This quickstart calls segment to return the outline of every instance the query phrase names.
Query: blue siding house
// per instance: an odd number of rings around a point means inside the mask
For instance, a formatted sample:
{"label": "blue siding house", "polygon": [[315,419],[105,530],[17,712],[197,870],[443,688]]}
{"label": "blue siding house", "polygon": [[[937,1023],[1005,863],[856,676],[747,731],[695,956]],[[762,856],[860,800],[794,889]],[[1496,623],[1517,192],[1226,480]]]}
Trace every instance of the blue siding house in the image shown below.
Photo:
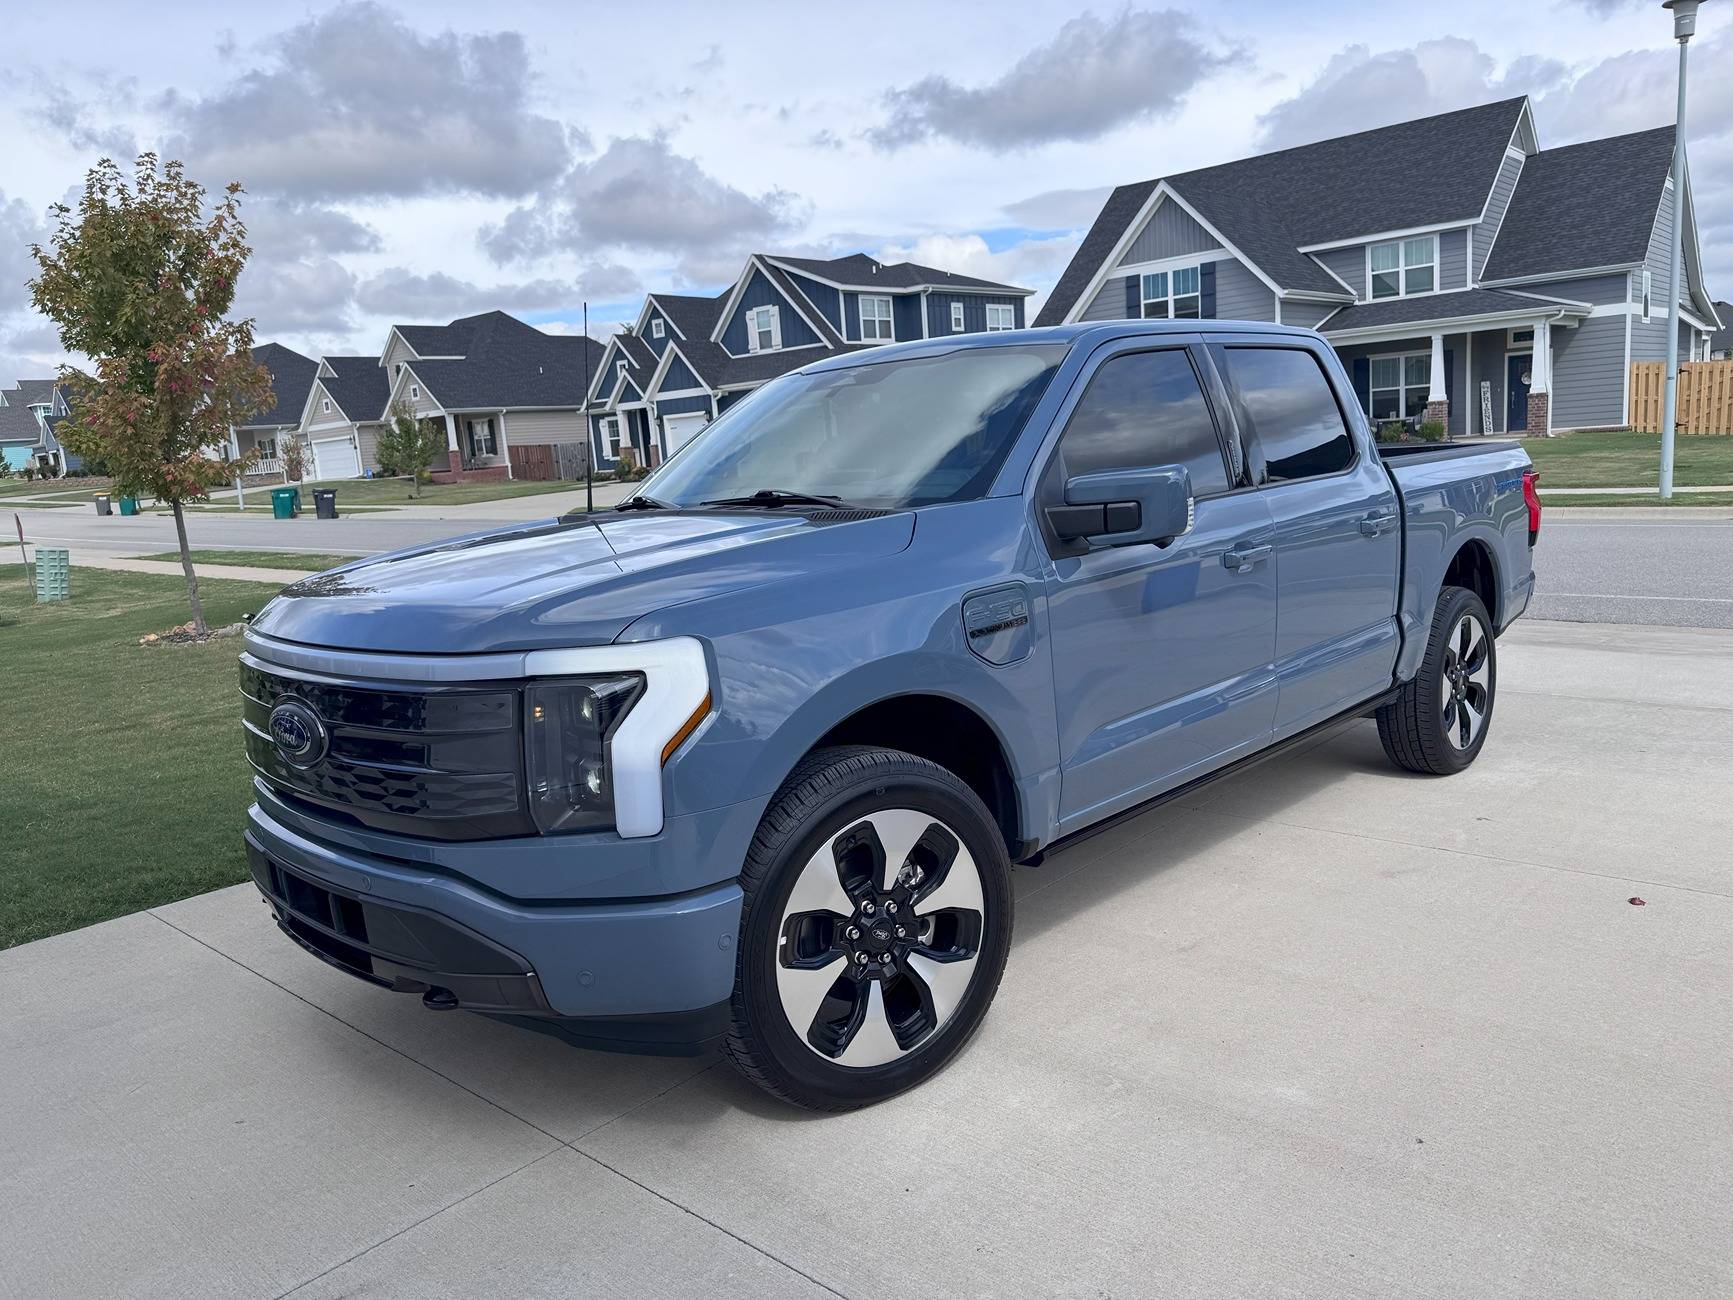
{"label": "blue siding house", "polygon": [[610,339],[590,389],[592,445],[597,465],[611,469],[627,447],[639,465],[654,466],[679,449],[721,411],[761,384],[824,356],[892,342],[1023,327],[1030,289],[986,281],[912,263],[884,264],[862,254],[827,260],[754,253],[731,286],[715,297],[652,293],[631,326]]}
{"label": "blue siding house", "polygon": [[1668,239],[1676,208],[1683,227],[1680,357],[1706,356],[1724,320],[1705,291],[1691,187],[1676,197],[1669,174],[1674,137],[1671,126],[1541,150],[1529,101],[1520,97],[1114,189],[1035,323],[1133,317],[1179,317],[1279,321],[1318,329],[1343,355],[1366,413],[1376,422],[1438,420],[1454,435],[1624,426],[1631,362],[1664,357],[1669,284]]}

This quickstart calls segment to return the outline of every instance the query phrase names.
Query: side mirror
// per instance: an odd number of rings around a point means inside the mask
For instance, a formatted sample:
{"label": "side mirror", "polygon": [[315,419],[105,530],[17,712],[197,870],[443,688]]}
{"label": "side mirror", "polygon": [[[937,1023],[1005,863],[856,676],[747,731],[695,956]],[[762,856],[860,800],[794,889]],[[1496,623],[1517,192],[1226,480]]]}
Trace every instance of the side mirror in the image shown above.
{"label": "side mirror", "polygon": [[1065,542],[1086,542],[1090,547],[1113,547],[1149,542],[1166,542],[1189,531],[1193,514],[1193,498],[1188,469],[1180,465],[1157,468],[1116,470],[1076,476],[1065,481],[1065,504],[1048,507],[1047,518],[1056,535]]}

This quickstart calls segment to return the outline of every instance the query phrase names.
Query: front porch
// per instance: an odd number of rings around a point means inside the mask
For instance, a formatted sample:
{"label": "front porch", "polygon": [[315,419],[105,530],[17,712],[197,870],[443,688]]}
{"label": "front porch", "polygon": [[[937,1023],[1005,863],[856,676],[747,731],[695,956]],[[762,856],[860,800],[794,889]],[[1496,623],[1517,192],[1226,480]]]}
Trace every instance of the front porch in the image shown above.
{"label": "front porch", "polygon": [[506,438],[503,410],[482,412],[445,412],[442,417],[427,417],[422,420],[423,427],[443,425],[447,447],[447,467],[433,469],[429,477],[436,483],[506,481],[513,477]]}
{"label": "front porch", "polygon": [[[1442,422],[1449,437],[1550,433],[1555,422],[1554,354],[1589,314],[1585,305],[1476,289],[1463,294],[1425,295],[1346,309],[1324,323],[1323,332],[1350,371],[1358,403],[1375,428],[1393,421],[1415,429],[1426,422]],[[1445,312],[1465,297],[1493,299],[1490,311],[1456,315]]]}

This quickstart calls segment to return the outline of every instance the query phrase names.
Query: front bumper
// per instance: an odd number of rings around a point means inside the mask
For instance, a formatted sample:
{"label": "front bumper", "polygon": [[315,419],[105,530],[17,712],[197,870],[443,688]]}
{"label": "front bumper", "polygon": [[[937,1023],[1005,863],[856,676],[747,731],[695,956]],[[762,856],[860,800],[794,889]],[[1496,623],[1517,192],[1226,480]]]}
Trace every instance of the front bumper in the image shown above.
{"label": "front bumper", "polygon": [[452,872],[327,844],[253,806],[245,838],[254,878],[284,933],[321,960],[383,987],[423,994],[429,1004],[552,1021],[602,1021],[598,1036],[633,1041],[632,1032],[609,1033],[606,1022],[663,1018],[704,1020],[732,995],[742,894],[733,880],[681,894],[648,899],[550,903],[506,898]]}

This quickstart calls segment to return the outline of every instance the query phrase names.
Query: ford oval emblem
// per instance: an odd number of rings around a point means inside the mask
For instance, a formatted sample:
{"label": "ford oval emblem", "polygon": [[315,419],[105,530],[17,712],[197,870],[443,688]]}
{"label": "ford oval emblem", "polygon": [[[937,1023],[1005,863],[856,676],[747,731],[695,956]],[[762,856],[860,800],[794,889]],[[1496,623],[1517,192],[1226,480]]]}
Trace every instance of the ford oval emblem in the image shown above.
{"label": "ford oval emblem", "polygon": [[268,731],[284,761],[298,768],[308,768],[317,764],[326,754],[329,744],[329,735],[321,718],[309,705],[298,699],[285,697],[271,712],[268,723]]}

